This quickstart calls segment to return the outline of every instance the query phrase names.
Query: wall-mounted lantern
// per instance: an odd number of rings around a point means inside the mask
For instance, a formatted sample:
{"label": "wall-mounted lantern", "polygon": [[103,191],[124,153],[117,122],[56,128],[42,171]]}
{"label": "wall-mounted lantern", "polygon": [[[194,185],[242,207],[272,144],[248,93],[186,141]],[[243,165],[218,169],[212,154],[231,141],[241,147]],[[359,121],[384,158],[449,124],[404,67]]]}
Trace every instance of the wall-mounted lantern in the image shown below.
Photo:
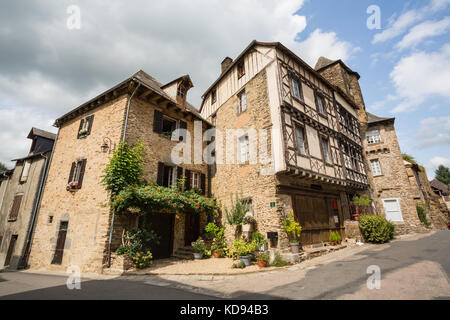
{"label": "wall-mounted lantern", "polygon": [[112,152],[110,151],[115,149],[115,144],[113,148],[111,148],[112,146],[112,142],[110,138],[106,137],[103,140],[103,144],[101,145],[101,149],[103,153],[110,153]]}

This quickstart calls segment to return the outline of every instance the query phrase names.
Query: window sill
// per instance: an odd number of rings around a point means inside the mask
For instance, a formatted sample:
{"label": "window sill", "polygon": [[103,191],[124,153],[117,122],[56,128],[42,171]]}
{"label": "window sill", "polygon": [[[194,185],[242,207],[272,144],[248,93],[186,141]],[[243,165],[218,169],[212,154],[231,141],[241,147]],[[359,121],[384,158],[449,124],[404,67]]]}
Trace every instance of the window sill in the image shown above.
{"label": "window sill", "polygon": [[84,139],[88,137],[90,135],[88,134],[85,134],[81,135],[77,138],[80,139]]}
{"label": "window sill", "polygon": [[11,222],[15,222],[18,220],[16,219],[9,219],[6,221]]}
{"label": "window sill", "polygon": [[325,119],[328,119],[328,116],[318,111],[317,111],[319,116],[320,116]]}

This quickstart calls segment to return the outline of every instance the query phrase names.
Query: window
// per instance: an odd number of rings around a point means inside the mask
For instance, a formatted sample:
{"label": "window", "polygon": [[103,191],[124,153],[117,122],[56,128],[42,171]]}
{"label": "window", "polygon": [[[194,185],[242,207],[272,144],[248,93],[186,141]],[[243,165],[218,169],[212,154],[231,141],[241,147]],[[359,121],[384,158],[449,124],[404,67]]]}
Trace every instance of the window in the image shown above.
{"label": "window", "polygon": [[157,179],[157,184],[161,186],[168,187],[172,187],[176,186],[177,182],[177,179],[182,178],[183,172],[183,168],[169,165],[165,165],[163,162],[159,162],[158,164]]}
{"label": "window", "polygon": [[201,189],[201,174],[197,172],[192,172],[191,183],[191,188],[194,188]]}
{"label": "window", "polygon": [[331,163],[331,161],[329,149],[329,143],[328,139],[324,138],[321,138],[321,143],[323,158],[325,162],[330,163]]}
{"label": "window", "polygon": [[20,195],[15,195],[12,206],[11,207],[9,216],[8,221],[16,221],[18,216],[21,205],[23,194],[18,194]]}
{"label": "window", "polygon": [[92,127],[94,116],[95,115],[90,115],[86,117],[82,119],[81,119],[77,137],[78,139],[86,136],[90,134]]}
{"label": "window", "polygon": [[372,144],[379,143],[381,142],[381,138],[379,130],[371,130],[366,132],[366,136],[368,144]]}
{"label": "window", "polygon": [[21,176],[20,178],[20,182],[26,182],[29,174],[30,164],[31,166],[31,160],[26,160],[24,163]]}
{"label": "window", "polygon": [[172,136],[173,130],[174,132],[177,128],[177,121],[173,119],[166,116],[163,116],[162,125],[162,131],[163,135],[169,138],[173,137]]}
{"label": "window", "polygon": [[73,162],[71,168],[68,181],[68,184],[72,183],[76,183],[77,185],[77,189],[80,189],[82,185],[82,181],[83,181],[86,164],[86,159],[81,159],[83,160],[78,160],[75,162]]}
{"label": "window", "polygon": [[237,114],[244,112],[247,108],[246,95],[245,89],[238,94],[238,99]]}
{"label": "window", "polygon": [[301,155],[306,155],[305,138],[304,128],[299,126],[296,126],[296,130],[297,142],[298,153]]}
{"label": "window", "polygon": [[51,224],[53,223],[53,215],[49,215],[48,218],[48,223]]}
{"label": "window", "polygon": [[298,80],[297,80],[293,78],[291,79],[291,83],[292,93],[293,97],[299,100],[301,100],[303,99],[301,89],[301,85]]}
{"label": "window", "polygon": [[320,114],[325,115],[325,104],[324,97],[320,94],[316,94],[316,99],[317,109]]}
{"label": "window", "polygon": [[239,159],[239,163],[242,164],[247,163],[245,162],[249,161],[249,138],[247,134],[242,136],[239,139],[239,151],[238,155]]}
{"label": "window", "polygon": [[215,88],[213,91],[212,89],[211,96],[211,104],[214,104],[216,102],[217,98],[217,93]]}
{"label": "window", "polygon": [[373,176],[378,176],[382,175],[382,173],[380,163],[378,159],[375,159],[370,161],[371,163],[371,165]]}
{"label": "window", "polygon": [[177,95],[184,99],[186,93],[186,89],[182,86],[180,86],[182,85],[178,86],[177,93]]}
{"label": "window", "polygon": [[14,251],[16,242],[18,238],[18,235],[12,235],[11,238],[7,253],[4,264],[4,266],[9,266],[11,262],[11,260],[13,256]]}
{"label": "window", "polygon": [[243,76],[245,75],[245,68],[244,61],[241,61],[238,65],[238,79],[239,79]]}

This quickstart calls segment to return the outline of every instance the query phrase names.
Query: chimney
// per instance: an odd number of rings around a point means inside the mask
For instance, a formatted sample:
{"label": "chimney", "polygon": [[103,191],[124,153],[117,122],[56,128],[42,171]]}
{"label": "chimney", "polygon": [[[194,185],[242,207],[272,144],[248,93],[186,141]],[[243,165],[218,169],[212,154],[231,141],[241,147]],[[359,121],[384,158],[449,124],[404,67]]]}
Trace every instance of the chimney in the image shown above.
{"label": "chimney", "polygon": [[221,71],[222,73],[231,65],[233,61],[230,57],[227,57],[222,61],[221,66]]}

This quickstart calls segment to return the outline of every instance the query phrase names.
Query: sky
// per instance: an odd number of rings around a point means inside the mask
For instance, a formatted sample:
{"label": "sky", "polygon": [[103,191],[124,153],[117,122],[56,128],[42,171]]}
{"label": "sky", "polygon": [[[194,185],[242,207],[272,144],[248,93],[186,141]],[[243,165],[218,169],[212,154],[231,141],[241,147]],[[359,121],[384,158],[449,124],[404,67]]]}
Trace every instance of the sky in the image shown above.
{"label": "sky", "polygon": [[220,63],[226,55],[235,58],[254,39],[261,41],[280,41],[313,67],[320,56],[342,60],[352,69],[361,75],[360,83],[368,111],[380,116],[396,118],[395,126],[402,151],[412,155],[426,168],[430,179],[434,178],[434,171],[439,164],[450,165],[450,0],[399,1],[380,0],[164,0],[94,1],[82,0],[13,0],[0,2],[0,161],[12,168],[15,164],[9,160],[26,155],[31,143],[26,137],[32,126],[57,133],[52,125],[55,119],[122,81],[141,68],[164,84],[184,74],[189,74],[194,84],[188,95],[191,103],[200,107],[201,95],[220,74]]}

